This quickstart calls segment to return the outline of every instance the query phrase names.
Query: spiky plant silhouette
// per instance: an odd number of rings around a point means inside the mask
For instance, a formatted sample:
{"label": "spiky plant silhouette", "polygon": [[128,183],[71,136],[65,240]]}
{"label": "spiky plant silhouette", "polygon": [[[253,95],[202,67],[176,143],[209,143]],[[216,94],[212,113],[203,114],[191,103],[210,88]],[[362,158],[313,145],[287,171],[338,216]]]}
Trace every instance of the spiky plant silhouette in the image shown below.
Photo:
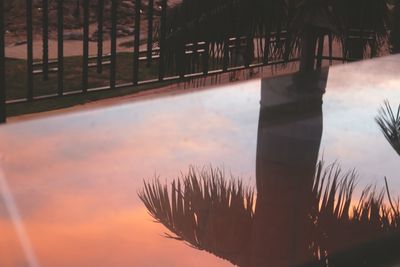
{"label": "spiky plant silhouette", "polygon": [[[207,251],[240,266],[247,266],[252,246],[261,246],[266,244],[252,244],[252,238],[258,231],[253,224],[255,213],[256,197],[253,189],[242,184],[239,179],[232,177],[228,180],[223,170],[210,167],[199,169],[190,166],[188,174],[183,174],[181,178],[173,181],[170,188],[156,179],[149,182],[145,181],[143,190],[139,192],[139,196],[154,219],[165,226],[172,233],[166,233],[167,237],[187,242],[192,247]],[[378,192],[375,187],[369,186],[363,190],[360,199],[355,203],[353,196],[357,175],[355,171],[343,173],[339,165],[333,164],[325,168],[323,162],[317,164],[313,185],[310,189],[309,225],[312,229],[308,248],[310,257],[328,266],[335,263],[335,259],[330,259],[330,253],[336,252],[347,244],[357,244],[374,238],[384,233],[398,232],[400,226],[399,203],[393,203],[389,195],[391,206],[384,204],[385,191]],[[364,262],[362,257],[359,262]]]}
{"label": "spiky plant silhouette", "polygon": [[375,119],[381,129],[382,132],[387,140],[398,154],[400,155],[400,104],[396,111],[393,110],[389,102],[385,100],[384,106],[380,108],[379,114]]}
{"label": "spiky plant silhouette", "polygon": [[[253,219],[254,191],[250,188],[246,187],[238,180],[227,181],[225,174],[221,169],[205,168],[200,170],[190,166],[188,174],[182,175],[181,179],[174,180],[170,188],[162,183],[157,179],[150,182],[144,182],[144,189],[138,194],[153,218],[164,225],[173,235],[166,233],[167,237],[185,241],[195,248],[208,251],[222,258],[231,258],[233,254],[237,253],[247,241],[250,235],[251,224]],[[226,224],[227,220],[231,223]]]}
{"label": "spiky plant silhouette", "polygon": [[[393,203],[386,180],[386,188],[378,191],[376,187],[371,185],[364,188],[358,201],[354,199],[353,194],[355,189],[357,174],[354,170],[346,173],[343,173],[339,165],[333,163],[330,167],[323,170],[323,162],[317,163],[316,174],[312,194],[314,201],[311,217],[314,226],[312,241],[310,248],[314,256],[323,263],[330,263],[325,266],[334,266],[337,259],[330,257],[330,253],[342,250],[348,246],[352,246],[373,240],[386,233],[396,233],[400,228],[399,203]],[[365,263],[366,259],[363,257],[354,260],[361,265]],[[386,195],[389,205],[384,202]]]}

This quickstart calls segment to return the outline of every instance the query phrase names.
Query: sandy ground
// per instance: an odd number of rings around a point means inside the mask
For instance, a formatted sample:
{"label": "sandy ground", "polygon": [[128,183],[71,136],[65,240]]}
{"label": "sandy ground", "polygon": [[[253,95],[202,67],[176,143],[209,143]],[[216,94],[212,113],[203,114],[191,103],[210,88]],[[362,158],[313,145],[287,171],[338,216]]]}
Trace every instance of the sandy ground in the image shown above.
{"label": "sandy ground", "polygon": [[[64,57],[75,56],[81,56],[83,53],[83,41],[64,41]],[[27,58],[27,44],[22,44],[24,45],[10,46],[6,47],[6,57],[12,58],[25,59]],[[37,40],[33,42],[33,49],[34,59],[42,59],[42,40]],[[117,39],[118,52],[132,52],[134,48],[125,47],[121,47],[120,44],[129,41],[133,41],[133,37],[125,37]],[[58,44],[56,40],[49,40],[49,58],[52,59],[57,58],[57,46]],[[89,55],[97,55],[97,42],[89,42]],[[111,49],[111,42],[106,40],[103,44],[103,48],[104,54],[110,53]],[[146,47],[144,44],[140,49],[145,49]]]}
{"label": "sandy ground", "polygon": [[[5,50],[6,57],[12,58],[23,59],[27,59],[27,44],[14,45],[16,41],[21,41],[25,40],[25,36],[18,37],[6,37],[6,41],[8,39],[7,45]],[[83,40],[64,40],[64,57],[75,56],[81,56],[83,53]],[[34,59],[41,59],[43,54],[41,35],[35,35],[33,43],[33,55]],[[123,43],[135,40],[133,36],[129,36],[127,37],[121,37],[117,38],[117,48],[118,52],[132,52],[134,48],[119,46]],[[49,58],[53,59],[57,58],[57,51],[58,43],[56,39],[49,39]],[[97,55],[97,42],[89,42],[89,55]],[[104,54],[110,53],[111,49],[111,41],[106,39],[103,43],[103,48]],[[97,25],[93,24],[89,28],[89,37],[97,30]],[[77,30],[70,30],[64,32],[66,33],[78,33],[83,31],[79,29]],[[147,34],[144,30],[141,33],[141,39],[147,38]],[[142,45],[140,48],[141,50],[146,48],[146,45]]]}

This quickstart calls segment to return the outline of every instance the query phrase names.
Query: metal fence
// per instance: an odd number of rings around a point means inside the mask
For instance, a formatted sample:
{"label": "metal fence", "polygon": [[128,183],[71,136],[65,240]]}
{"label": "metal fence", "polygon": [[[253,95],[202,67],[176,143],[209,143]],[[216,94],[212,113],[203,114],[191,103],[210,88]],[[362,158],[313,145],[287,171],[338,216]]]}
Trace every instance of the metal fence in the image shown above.
{"label": "metal fence", "polygon": [[6,91],[5,84],[5,55],[4,28],[4,0],[0,0],[0,123],[5,122],[6,118],[6,102],[5,89]]}
{"label": "metal fence", "polygon": [[[105,16],[105,0],[96,0],[96,21],[93,21],[93,1],[87,0],[80,0],[78,9],[82,11],[81,17],[82,21],[81,56],[75,64],[79,65],[79,74],[72,77],[66,68],[69,57],[65,55],[65,0],[41,0],[41,8],[40,26],[41,33],[41,58],[34,58],[34,38],[38,35],[34,29],[34,17],[38,21],[34,13],[33,0],[26,0],[25,6],[26,10],[26,55],[24,71],[20,73],[24,78],[24,89],[17,95],[11,98],[14,89],[7,83],[7,76],[8,64],[5,53],[5,0],[0,0],[0,122],[4,122],[6,118],[6,105],[12,103],[31,102],[35,100],[78,94],[85,94],[89,92],[104,90],[116,90],[123,88],[167,81],[178,81],[184,79],[200,77],[248,68],[279,64],[283,63],[283,59],[270,60],[255,55],[250,62],[242,55],[246,53],[246,47],[257,46],[254,50],[266,48],[265,40],[254,38],[250,40],[245,37],[234,37],[227,39],[222,49],[213,47],[207,42],[201,42],[185,45],[183,54],[189,61],[197,60],[197,67],[191,66],[167,68],[165,63],[166,25],[168,0],[130,0],[134,6],[132,14],[134,30],[131,35],[133,39],[131,50],[123,56],[129,57],[128,63],[131,72],[129,78],[118,78],[118,52],[119,4],[125,1],[109,0],[109,15]],[[54,31],[56,35],[57,53],[55,58],[50,58],[49,53],[50,28],[49,3],[56,6],[56,27]],[[320,67],[322,59],[337,60],[343,60],[343,57],[334,56],[332,52],[332,45],[333,39],[329,38],[329,55],[323,55],[324,40],[320,39],[318,53],[319,57],[318,63]],[[106,72],[108,76],[105,84],[91,84],[91,77],[100,73],[104,76]],[[43,82],[52,81],[51,85],[54,90],[52,93],[39,91],[43,86],[34,84],[38,81]],[[96,41],[90,40],[90,28],[94,24],[97,29]],[[140,75],[141,68],[151,68],[152,73],[151,77]],[[75,79],[74,88],[66,88],[66,79]],[[90,54],[89,43],[97,42],[96,52]],[[105,42],[109,42],[109,53],[105,52],[104,46]],[[109,24],[109,31],[105,31],[105,21]],[[277,38],[271,34],[271,39]],[[296,56],[290,60],[296,61]],[[76,79],[81,79],[77,85]],[[125,70],[128,66],[122,66]]]}

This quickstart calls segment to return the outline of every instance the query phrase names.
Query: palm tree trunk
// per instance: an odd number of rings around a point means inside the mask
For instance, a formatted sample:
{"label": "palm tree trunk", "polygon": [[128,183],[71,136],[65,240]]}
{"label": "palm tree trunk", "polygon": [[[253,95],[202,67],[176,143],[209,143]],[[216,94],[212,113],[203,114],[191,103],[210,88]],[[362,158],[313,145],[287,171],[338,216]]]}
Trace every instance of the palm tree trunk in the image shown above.
{"label": "palm tree trunk", "polygon": [[[312,188],[315,170],[319,152],[323,126],[322,109],[322,93],[317,94],[312,97],[299,94],[298,98],[288,97],[286,92],[288,88],[297,88],[297,85],[292,86],[291,78],[283,76],[274,80],[264,80],[262,84],[261,99],[257,146],[256,172],[257,194],[257,203],[254,216],[251,257],[251,266],[274,266],[278,267],[295,266],[309,261],[312,256],[308,250],[310,242],[311,223],[308,216],[312,206]],[[326,81],[327,73],[321,73],[321,81]],[[320,83],[315,80],[315,84],[320,84],[320,92],[325,88]],[[281,85],[280,89],[277,85]]]}
{"label": "palm tree trunk", "polygon": [[[289,115],[287,120],[271,127],[271,123],[268,118],[263,118],[265,114],[260,115],[259,131],[257,149],[257,202],[254,219],[251,256],[252,262],[251,266],[274,266],[278,267],[295,266],[310,261],[312,258],[308,250],[310,242],[310,222],[308,216],[312,204],[311,191],[315,168],[317,162],[322,130],[322,116],[321,107],[309,119],[297,122],[296,114]],[[286,137],[280,137],[285,132]]]}
{"label": "palm tree trunk", "polygon": [[300,66],[300,72],[304,72],[311,71],[315,69],[315,60],[316,62],[315,54],[317,43],[318,37],[320,36],[317,28],[313,27],[310,26],[305,29],[301,39],[301,45]]}

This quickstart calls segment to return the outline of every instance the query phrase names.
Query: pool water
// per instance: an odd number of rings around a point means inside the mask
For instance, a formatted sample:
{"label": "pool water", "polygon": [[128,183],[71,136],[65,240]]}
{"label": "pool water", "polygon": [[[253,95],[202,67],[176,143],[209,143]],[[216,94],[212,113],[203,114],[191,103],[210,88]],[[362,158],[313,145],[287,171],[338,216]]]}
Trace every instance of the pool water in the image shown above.
{"label": "pool water", "polygon": [[[0,127],[0,259],[0,266],[229,266],[235,264],[246,266],[289,266],[308,262],[306,241],[311,232],[303,231],[307,226],[303,217],[314,180],[315,165],[322,159],[326,170],[334,163],[344,173],[354,170],[357,183],[352,197],[356,203],[366,185],[376,185],[378,194],[384,187],[386,177],[392,199],[400,195],[400,157],[385,138],[375,120],[379,109],[387,99],[396,111],[400,101],[400,56],[395,56],[332,67],[304,80],[296,76],[278,76],[273,78],[236,83],[170,96],[166,96],[60,115],[11,123]],[[241,180],[244,187],[253,189],[255,202],[248,227],[237,225],[231,229],[229,238],[209,229],[213,225],[230,227],[230,222],[237,219],[235,213],[226,216],[223,208],[211,211],[205,208],[211,226],[201,228],[208,233],[197,232],[195,249],[186,242],[164,237],[165,233],[175,236],[162,223],[156,223],[139,197],[145,182],[151,184],[158,178],[161,184],[170,187],[173,180],[188,172],[192,165],[195,170],[223,170],[225,180]],[[242,239],[242,245],[228,245],[235,243],[235,234]],[[344,240],[334,250],[348,249]]]}

